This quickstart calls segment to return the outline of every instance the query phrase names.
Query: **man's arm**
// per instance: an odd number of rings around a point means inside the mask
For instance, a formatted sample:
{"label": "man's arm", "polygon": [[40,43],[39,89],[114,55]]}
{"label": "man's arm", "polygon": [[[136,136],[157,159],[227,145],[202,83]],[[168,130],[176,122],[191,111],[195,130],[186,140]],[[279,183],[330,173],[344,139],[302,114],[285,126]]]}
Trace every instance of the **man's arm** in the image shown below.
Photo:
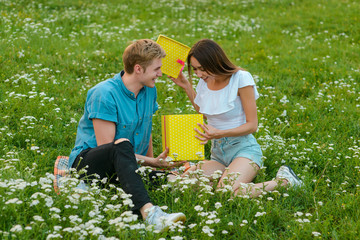
{"label": "man's arm", "polygon": [[99,119],[94,119],[92,120],[93,124],[95,133],[97,143],[97,147],[98,146],[109,143],[114,141],[115,135],[116,127],[114,122],[107,121]]}

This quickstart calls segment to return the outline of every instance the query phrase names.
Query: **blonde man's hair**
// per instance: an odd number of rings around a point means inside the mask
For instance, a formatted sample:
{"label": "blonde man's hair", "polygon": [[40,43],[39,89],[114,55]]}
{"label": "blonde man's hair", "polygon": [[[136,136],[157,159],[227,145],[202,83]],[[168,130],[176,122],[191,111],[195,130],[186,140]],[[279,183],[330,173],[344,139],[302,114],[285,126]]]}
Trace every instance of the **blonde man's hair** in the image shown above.
{"label": "blonde man's hair", "polygon": [[165,58],[166,54],[162,47],[154,41],[149,39],[142,39],[134,42],[128,46],[125,50],[123,54],[123,61],[125,72],[132,74],[134,71],[134,65],[139,64],[146,72],[146,68],[151,64],[154,59],[159,58]]}

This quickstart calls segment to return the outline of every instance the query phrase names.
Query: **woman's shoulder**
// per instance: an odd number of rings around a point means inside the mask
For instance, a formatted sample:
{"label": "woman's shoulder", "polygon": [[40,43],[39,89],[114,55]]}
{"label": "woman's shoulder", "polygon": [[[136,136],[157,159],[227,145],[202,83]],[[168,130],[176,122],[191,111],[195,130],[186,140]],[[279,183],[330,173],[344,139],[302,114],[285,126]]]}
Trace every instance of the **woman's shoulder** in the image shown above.
{"label": "woman's shoulder", "polygon": [[233,81],[231,82],[235,85],[240,86],[238,87],[249,85],[255,85],[255,82],[250,72],[249,72],[245,70],[240,69],[232,75]]}

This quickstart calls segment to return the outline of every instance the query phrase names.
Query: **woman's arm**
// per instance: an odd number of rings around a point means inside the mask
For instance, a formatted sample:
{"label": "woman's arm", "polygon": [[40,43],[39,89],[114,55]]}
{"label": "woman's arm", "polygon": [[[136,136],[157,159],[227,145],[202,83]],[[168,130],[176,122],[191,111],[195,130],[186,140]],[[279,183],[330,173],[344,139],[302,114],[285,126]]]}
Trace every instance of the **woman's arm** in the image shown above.
{"label": "woman's arm", "polygon": [[197,112],[199,112],[200,107],[196,105],[194,101],[196,94],[195,90],[194,90],[192,85],[185,77],[182,72],[181,72],[178,77],[178,78],[174,79],[176,78],[169,77],[175,84],[184,89],[184,90],[192,104]]}
{"label": "woman's arm", "polygon": [[256,131],[258,126],[257,109],[254,91],[253,86],[246,86],[246,87],[238,89],[238,93],[240,97],[242,104],[246,117],[246,123],[238,127],[230,129],[224,130],[220,130],[206,124],[198,124],[204,131],[204,133],[200,132],[199,130],[195,129],[199,135],[196,137],[204,143],[205,145],[207,141],[212,139],[216,139],[224,137],[231,137],[247,135]]}

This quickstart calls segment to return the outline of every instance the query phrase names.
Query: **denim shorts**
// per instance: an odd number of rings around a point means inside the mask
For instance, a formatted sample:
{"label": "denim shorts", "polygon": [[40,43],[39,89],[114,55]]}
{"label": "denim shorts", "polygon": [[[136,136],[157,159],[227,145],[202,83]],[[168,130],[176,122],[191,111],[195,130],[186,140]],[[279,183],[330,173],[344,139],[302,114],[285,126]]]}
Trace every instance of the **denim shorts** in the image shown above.
{"label": "denim shorts", "polygon": [[257,142],[255,138],[252,134],[242,136],[234,137],[226,137],[218,139],[212,139],[211,156],[211,160],[214,160],[228,167],[232,161],[236,158],[241,157],[246,158],[256,163],[259,167],[263,167],[262,152],[260,146]]}

